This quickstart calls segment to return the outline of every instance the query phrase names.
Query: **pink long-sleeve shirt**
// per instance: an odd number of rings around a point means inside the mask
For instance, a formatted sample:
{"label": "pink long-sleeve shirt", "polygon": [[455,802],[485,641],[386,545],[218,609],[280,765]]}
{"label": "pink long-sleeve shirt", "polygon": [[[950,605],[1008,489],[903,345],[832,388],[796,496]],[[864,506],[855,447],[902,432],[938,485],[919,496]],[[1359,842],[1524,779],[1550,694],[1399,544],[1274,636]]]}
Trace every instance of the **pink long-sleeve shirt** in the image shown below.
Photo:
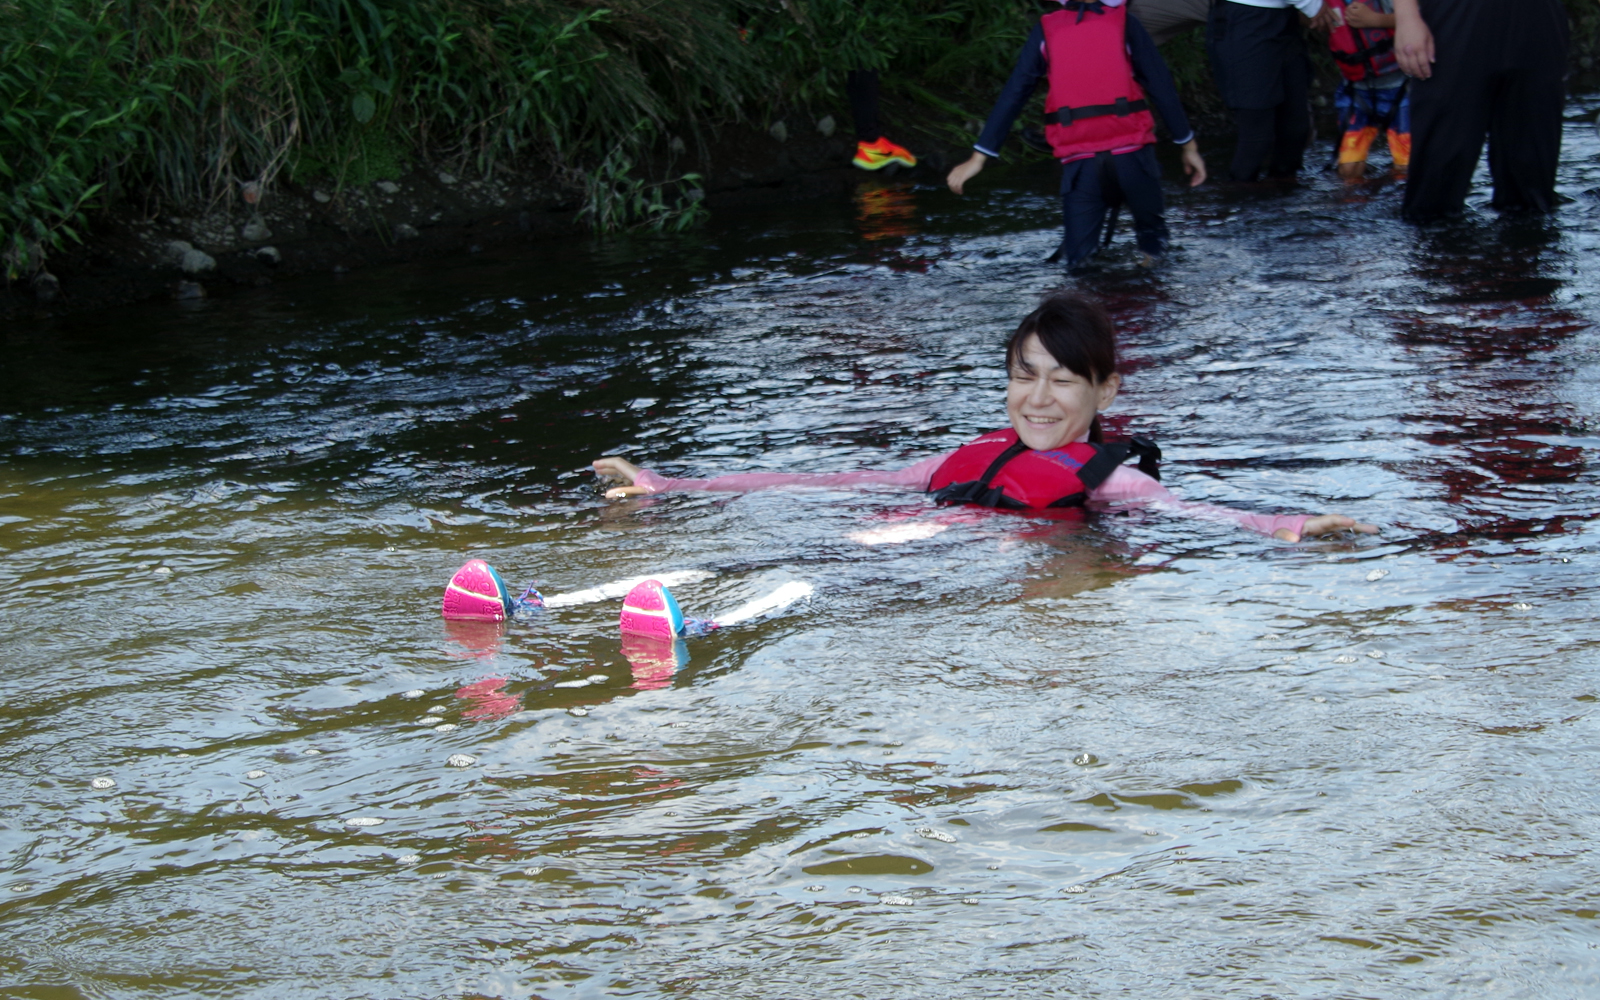
{"label": "pink long-sleeve shirt", "polygon": [[[837,473],[750,473],[729,475],[708,479],[669,479],[649,470],[641,470],[634,484],[654,493],[673,491],[713,491],[746,492],[790,486],[822,488],[884,486],[927,492],[934,473],[950,456],[946,454],[929,458],[901,470],[860,470]],[[1101,485],[1090,492],[1090,499],[1101,502],[1155,501],[1193,517],[1230,521],[1268,536],[1283,528],[1301,537],[1308,515],[1280,516],[1254,514],[1225,507],[1180,500],[1151,477],[1129,466],[1119,466]]]}

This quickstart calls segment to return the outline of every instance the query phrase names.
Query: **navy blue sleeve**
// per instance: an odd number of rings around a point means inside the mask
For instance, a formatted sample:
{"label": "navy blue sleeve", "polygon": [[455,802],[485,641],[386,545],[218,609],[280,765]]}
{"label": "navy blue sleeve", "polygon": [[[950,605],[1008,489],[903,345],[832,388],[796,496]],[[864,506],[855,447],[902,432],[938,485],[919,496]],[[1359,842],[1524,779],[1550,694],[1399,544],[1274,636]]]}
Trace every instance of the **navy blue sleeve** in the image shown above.
{"label": "navy blue sleeve", "polygon": [[1177,143],[1182,144],[1193,138],[1194,134],[1178,96],[1170,71],[1153,40],[1139,20],[1131,12],[1127,15],[1126,38],[1135,78],[1144,90],[1149,101]]}
{"label": "navy blue sleeve", "polygon": [[992,157],[998,157],[1000,148],[1047,69],[1047,65],[1043,52],[1044,35],[1042,25],[1036,23],[1023,46],[1012,73],[994,106],[974,148]]}

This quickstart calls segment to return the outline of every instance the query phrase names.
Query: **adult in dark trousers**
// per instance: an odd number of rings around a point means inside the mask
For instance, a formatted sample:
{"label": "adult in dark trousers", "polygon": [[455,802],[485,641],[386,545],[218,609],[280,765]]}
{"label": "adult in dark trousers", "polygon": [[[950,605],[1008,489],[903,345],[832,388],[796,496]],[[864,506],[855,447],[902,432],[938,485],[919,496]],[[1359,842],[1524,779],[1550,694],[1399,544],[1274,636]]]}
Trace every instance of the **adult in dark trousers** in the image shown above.
{"label": "adult in dark trousers", "polygon": [[1402,208],[1404,218],[1425,223],[1461,212],[1487,134],[1494,207],[1501,210],[1549,213],[1556,207],[1555,178],[1559,158],[1569,29],[1566,12],[1558,0],[1395,0],[1397,62],[1414,81],[1412,95],[1412,161]]}
{"label": "adult in dark trousers", "polygon": [[1312,29],[1326,30],[1333,25],[1333,15],[1320,0],[1217,0],[1212,4],[1207,24],[1207,50],[1223,101],[1233,112],[1238,132],[1236,151],[1227,176],[1233,181],[1250,182],[1258,179],[1264,166],[1269,177],[1292,177],[1299,171],[1310,136],[1309,90],[1311,71],[1301,16],[1309,18]]}

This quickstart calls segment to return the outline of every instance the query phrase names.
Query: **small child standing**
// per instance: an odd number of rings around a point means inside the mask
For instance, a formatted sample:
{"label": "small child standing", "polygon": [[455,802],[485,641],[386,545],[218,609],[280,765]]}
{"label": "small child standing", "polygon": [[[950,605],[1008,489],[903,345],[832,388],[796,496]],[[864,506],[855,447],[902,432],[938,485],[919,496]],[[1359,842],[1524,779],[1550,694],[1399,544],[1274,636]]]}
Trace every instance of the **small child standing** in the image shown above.
{"label": "small child standing", "polygon": [[1392,0],[1325,0],[1335,16],[1335,25],[1329,35],[1329,46],[1344,78],[1334,98],[1342,135],[1337,154],[1338,173],[1347,181],[1364,177],[1369,149],[1380,132],[1385,132],[1395,172],[1406,172],[1410,158],[1409,90],[1404,72],[1399,69],[1394,52],[1395,19]]}
{"label": "small child standing", "polygon": [[1136,237],[1146,265],[1153,264],[1166,250],[1168,236],[1156,157],[1153,106],[1181,146],[1184,169],[1194,187],[1206,180],[1206,169],[1168,69],[1150,35],[1120,0],[1060,0],[1062,9],[1045,14],[1034,27],[970,157],[951,171],[946,183],[957,194],[999,149],[1041,78],[1048,80],[1045,136],[1063,167],[1061,188],[1064,236],[1053,262],[1064,257],[1069,269],[1077,269],[1095,252],[1103,224],[1125,202],[1133,217]]}

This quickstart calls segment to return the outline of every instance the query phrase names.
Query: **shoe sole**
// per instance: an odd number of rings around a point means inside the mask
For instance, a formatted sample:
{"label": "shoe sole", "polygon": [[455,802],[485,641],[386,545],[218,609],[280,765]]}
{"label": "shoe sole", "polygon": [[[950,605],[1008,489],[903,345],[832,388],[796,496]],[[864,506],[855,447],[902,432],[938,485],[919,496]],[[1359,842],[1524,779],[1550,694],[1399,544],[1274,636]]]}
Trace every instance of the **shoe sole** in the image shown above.
{"label": "shoe sole", "polygon": [[852,159],[853,166],[868,171],[875,171],[892,164],[913,168],[916,166],[916,162],[897,157],[890,157],[876,164],[864,163],[858,159]]}

